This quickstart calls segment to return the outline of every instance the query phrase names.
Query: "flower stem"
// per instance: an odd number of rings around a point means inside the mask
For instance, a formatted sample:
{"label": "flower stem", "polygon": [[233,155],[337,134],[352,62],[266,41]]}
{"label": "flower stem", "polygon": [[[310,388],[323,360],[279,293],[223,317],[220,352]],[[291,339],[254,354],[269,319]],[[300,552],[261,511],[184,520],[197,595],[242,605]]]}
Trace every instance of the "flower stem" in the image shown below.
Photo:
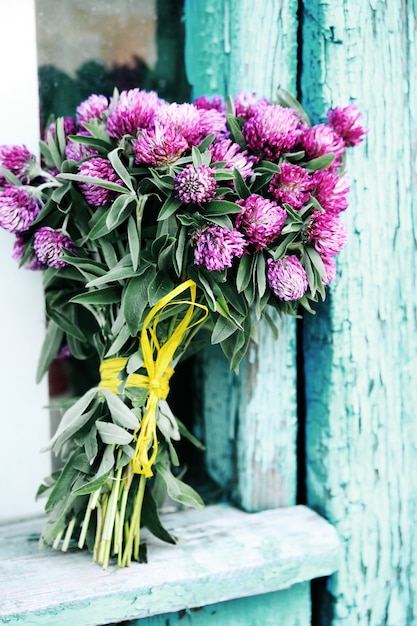
{"label": "flower stem", "polygon": [[138,558],[139,553],[140,535],[140,523],[141,513],[146,482],[146,476],[141,474],[138,490],[135,498],[134,509],[132,514],[131,521],[122,560],[121,567],[130,567],[132,556],[133,547],[135,543],[135,551],[134,558]]}

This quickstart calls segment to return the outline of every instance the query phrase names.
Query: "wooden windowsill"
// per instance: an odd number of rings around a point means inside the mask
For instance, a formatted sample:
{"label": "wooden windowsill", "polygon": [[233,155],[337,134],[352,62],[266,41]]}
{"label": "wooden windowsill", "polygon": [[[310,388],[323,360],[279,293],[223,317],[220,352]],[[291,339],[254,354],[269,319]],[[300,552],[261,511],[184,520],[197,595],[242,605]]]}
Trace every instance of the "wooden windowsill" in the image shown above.
{"label": "wooden windowsill", "polygon": [[49,549],[38,551],[37,539],[45,519],[39,518],[0,526],[0,622],[48,626],[80,626],[140,618],[288,588],[295,584],[333,573],[338,568],[340,543],[334,528],[307,507],[298,506],[248,514],[228,505],[212,505],[200,511],[188,510],[164,515],[164,524],[179,540],[174,547],[148,536],[148,564],[133,563],[130,568],[120,569],[112,565],[105,571],[92,562],[90,553],[73,548],[66,553]]}

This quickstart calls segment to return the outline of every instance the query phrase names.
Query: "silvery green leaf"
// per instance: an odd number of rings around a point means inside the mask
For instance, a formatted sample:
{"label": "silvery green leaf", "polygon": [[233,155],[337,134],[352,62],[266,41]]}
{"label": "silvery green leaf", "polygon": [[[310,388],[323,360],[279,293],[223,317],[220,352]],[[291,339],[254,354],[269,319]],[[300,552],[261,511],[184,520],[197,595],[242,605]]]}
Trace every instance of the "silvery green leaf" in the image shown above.
{"label": "silvery green leaf", "polygon": [[176,419],[169,406],[166,400],[160,400],[158,404],[159,409],[157,419],[157,424],[158,428],[167,440],[172,439],[177,441],[180,440],[180,433]]}
{"label": "silvery green leaf", "polygon": [[136,430],[139,426],[139,422],[137,418],[121,399],[114,393],[104,388],[100,388],[100,393],[102,393],[107,403],[110,413],[115,424],[124,428]]}
{"label": "silvery green leaf", "polygon": [[200,509],[204,507],[204,503],[198,493],[188,485],[174,476],[166,465],[161,463],[156,463],[156,470],[166,485],[168,494],[172,499],[185,505]]}
{"label": "silvery green leaf", "polygon": [[96,422],[96,426],[99,433],[101,439],[105,444],[109,444],[122,445],[128,444],[133,440],[133,435],[123,428],[117,425],[110,422],[106,422],[98,420]]}
{"label": "silvery green leaf", "polygon": [[86,424],[91,417],[92,413],[95,409],[94,406],[91,411],[85,413],[85,411],[95,396],[98,390],[96,387],[89,390],[66,411],[63,416],[56,432],[54,436],[48,445],[43,451],[53,448],[58,448],[65,441]]}

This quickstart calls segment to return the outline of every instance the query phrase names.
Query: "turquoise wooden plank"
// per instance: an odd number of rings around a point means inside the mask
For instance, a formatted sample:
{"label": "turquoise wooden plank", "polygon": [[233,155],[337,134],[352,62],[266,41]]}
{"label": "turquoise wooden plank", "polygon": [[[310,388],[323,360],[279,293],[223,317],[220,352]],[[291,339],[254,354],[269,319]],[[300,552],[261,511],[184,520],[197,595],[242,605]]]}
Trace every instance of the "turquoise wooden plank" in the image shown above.
{"label": "turquoise wooden plank", "polygon": [[311,608],[309,583],[300,583],[282,591],[210,605],[176,613],[171,613],[129,622],[129,626],[263,626],[308,626],[310,622]]}
{"label": "turquoise wooden plank", "polygon": [[[249,514],[225,505],[216,505],[200,511],[186,510],[164,515],[164,524],[179,540],[174,547],[151,537],[148,542],[148,564],[133,563],[131,568],[121,569],[111,565],[106,572],[92,562],[90,554],[75,547],[64,553],[50,549],[38,551],[37,539],[44,520],[38,519],[0,527],[0,622],[32,626],[89,626],[145,618],[170,612],[186,611],[200,607],[278,591],[296,585],[293,602],[300,592],[304,596],[309,579],[328,575],[337,568],[339,559],[339,540],[335,531],[326,521],[307,508],[300,506]],[[297,591],[300,583],[307,584],[303,591]],[[208,607],[205,614],[211,615]]]}
{"label": "turquoise wooden plank", "polygon": [[319,601],[317,623],[337,625],[410,626],[417,624],[416,588],[417,554],[415,527],[417,519],[417,493],[415,488],[417,435],[415,414],[417,403],[416,265],[417,183],[416,172],[417,138],[417,6],[415,2],[307,1],[304,8],[302,93],[304,104],[315,119],[325,113],[326,105],[346,104],[353,99],[364,113],[370,132],[363,148],[356,148],[348,160],[352,186],[349,209],[344,217],[351,236],[339,260],[339,277],[332,288],[330,298],[316,318],[305,320],[305,341],[307,406],[308,502],[335,524],[343,540],[343,560],[338,574],[332,577]]}
{"label": "turquoise wooden plank", "polygon": [[[237,379],[229,375],[227,361],[216,351],[206,351],[200,359],[199,376],[203,383],[203,420],[207,450],[207,468],[213,479],[230,489],[236,501],[248,511],[294,504],[296,495],[296,406],[295,325],[293,320],[284,320],[280,325],[281,338],[277,343],[266,325],[259,327],[259,345],[253,345]],[[260,96],[273,97],[279,85],[294,92],[296,84],[297,3],[292,0],[269,1],[237,0],[185,0],[186,31],[186,71],[195,96],[216,94],[236,96],[239,91],[256,92]]]}

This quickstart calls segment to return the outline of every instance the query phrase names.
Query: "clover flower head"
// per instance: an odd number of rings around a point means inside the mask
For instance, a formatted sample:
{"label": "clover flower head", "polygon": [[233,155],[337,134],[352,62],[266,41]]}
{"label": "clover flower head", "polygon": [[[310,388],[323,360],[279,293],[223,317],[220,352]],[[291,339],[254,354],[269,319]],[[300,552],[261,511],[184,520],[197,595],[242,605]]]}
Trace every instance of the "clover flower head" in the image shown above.
{"label": "clover flower head", "polygon": [[347,241],[347,229],[345,225],[336,214],[329,213],[318,211],[314,211],[309,221],[307,228],[307,241],[312,244],[320,255],[329,258],[335,255],[340,251]]}
{"label": "clover flower head", "polygon": [[308,287],[307,275],[305,270],[299,260],[295,255],[288,255],[275,262],[269,257],[267,261],[267,277],[268,283],[272,291],[280,300],[289,301],[297,301],[304,295]]}
{"label": "clover flower head", "polygon": [[[27,148],[25,145],[20,146],[10,145],[0,145],[0,167],[7,169],[13,174],[22,182],[26,184],[30,182],[30,173],[31,165],[35,162],[36,158]],[[4,186],[6,184],[6,180],[0,171],[0,186]]]}
{"label": "clover flower head", "polygon": [[242,150],[239,144],[235,143],[230,139],[223,139],[212,144],[209,149],[212,154],[212,162],[225,161],[225,168],[238,170],[244,179],[250,177],[253,173],[253,165],[255,160],[253,156],[249,156],[247,150]]}
{"label": "clover flower head", "polygon": [[165,166],[175,162],[188,147],[188,142],[180,133],[179,135],[173,126],[162,126],[159,122],[155,122],[154,128],[150,130],[146,129],[139,133],[137,138],[133,144],[133,148],[136,163],[141,164],[141,163],[158,166]]}
{"label": "clover flower head", "polygon": [[211,134],[215,134],[215,140],[220,141],[228,137],[229,133],[224,113],[214,109],[204,110],[206,109],[199,109],[199,132],[196,136],[193,145],[196,145],[207,136]]}
{"label": "clover flower head", "polygon": [[[93,148],[92,147],[77,141],[67,140],[65,151],[65,155],[67,159],[71,159],[77,162],[92,156],[98,155],[98,151]],[[78,135],[83,135],[83,133],[78,133]]]}
{"label": "clover flower head", "polygon": [[323,209],[328,213],[332,213],[336,214],[345,210],[348,206],[349,180],[346,175],[340,176],[331,170],[318,170],[311,175],[311,188],[313,194]]}
{"label": "clover flower head", "polygon": [[76,108],[76,121],[79,126],[83,126],[84,123],[88,123],[93,120],[98,120],[103,121],[103,114],[109,110],[109,103],[107,98],[103,95],[92,94]]}
{"label": "clover flower head", "polygon": [[[23,235],[17,234],[13,245],[12,254],[12,258],[18,262],[20,262],[24,254],[27,243]],[[27,269],[34,271],[41,269],[42,265],[36,257],[33,257],[25,263],[24,266]]]}
{"label": "clover flower head", "polygon": [[175,196],[186,204],[202,204],[210,201],[215,195],[216,182],[214,178],[214,171],[203,163],[196,168],[190,163],[175,177],[174,182]]}
{"label": "clover flower head", "polygon": [[199,141],[201,136],[200,117],[200,111],[193,104],[185,103],[180,104],[175,103],[161,105],[156,114],[156,121],[160,123],[163,127],[168,128],[180,135],[186,140],[189,145],[196,145]]}
{"label": "clover flower head", "polygon": [[248,148],[260,158],[265,158],[274,161],[278,159],[282,153],[291,151],[298,142],[300,138],[301,132],[300,119],[298,114],[294,110],[277,105],[269,105],[271,106],[260,107],[256,111],[244,124],[242,130]]}
{"label": "clover flower head", "polygon": [[106,124],[108,135],[115,138],[120,138],[127,134],[135,136],[139,130],[149,128],[153,123],[155,116],[155,111],[161,106],[162,102],[154,91],[146,91],[136,88],[119,93],[119,97],[113,109],[109,115]]}
{"label": "clover flower head", "polygon": [[243,235],[236,230],[230,231],[227,228],[217,225],[205,226],[201,229],[196,231],[192,237],[192,244],[194,248],[194,261],[196,265],[204,267],[210,271],[219,271],[231,267],[234,258],[240,258],[245,252],[246,244]]}
{"label": "clover flower head", "polygon": [[34,234],[34,250],[37,258],[40,263],[45,266],[55,268],[57,269],[63,267],[67,264],[62,258],[66,250],[73,251],[74,247],[74,243],[60,230],[56,230],[50,227],[42,227]]}
{"label": "clover flower head", "polygon": [[[79,167],[79,174],[86,177],[98,178],[104,181],[121,183],[109,160],[99,157],[94,157],[82,163]],[[92,183],[79,182],[79,186],[81,191],[87,202],[93,206],[102,206],[113,200],[115,195],[113,191],[104,188]]]}
{"label": "clover flower head", "polygon": [[235,202],[243,208],[236,216],[235,226],[239,231],[243,232],[248,243],[253,245],[256,250],[261,250],[274,241],[281,232],[287,216],[286,211],[275,203],[256,194],[252,194],[246,199]]}
{"label": "clover flower head", "polygon": [[23,232],[29,229],[39,212],[39,205],[30,192],[23,186],[6,185],[6,187],[0,191],[0,226],[7,231],[15,234]]}
{"label": "clover flower head", "polygon": [[266,108],[270,105],[270,101],[266,98],[258,98],[256,92],[248,93],[243,91],[238,93],[234,101],[235,111],[236,116],[241,117],[245,120],[249,119],[251,117],[260,109]]}
{"label": "clover flower head", "polygon": [[224,101],[222,97],[217,95],[213,95],[210,100],[207,96],[201,96],[192,102],[196,108],[204,110],[209,110],[213,109],[223,113],[226,109]]}
{"label": "clover flower head", "polygon": [[279,173],[274,175],[270,182],[268,191],[275,199],[281,203],[286,203],[296,210],[302,207],[310,199],[312,183],[310,176],[306,170],[299,166],[285,162],[283,162]]}
{"label": "clover flower head", "polygon": [[304,149],[308,158],[311,159],[317,158],[334,152],[336,158],[334,163],[334,167],[338,166],[341,155],[345,152],[345,144],[342,138],[336,133],[332,127],[326,124],[318,124],[307,130],[302,139]]}
{"label": "clover flower head", "polygon": [[347,147],[352,147],[362,142],[364,138],[364,135],[369,131],[362,125],[362,114],[358,110],[355,104],[353,103],[345,107],[336,107],[333,109],[329,109],[327,116],[328,123],[333,129],[338,136],[342,138]]}

